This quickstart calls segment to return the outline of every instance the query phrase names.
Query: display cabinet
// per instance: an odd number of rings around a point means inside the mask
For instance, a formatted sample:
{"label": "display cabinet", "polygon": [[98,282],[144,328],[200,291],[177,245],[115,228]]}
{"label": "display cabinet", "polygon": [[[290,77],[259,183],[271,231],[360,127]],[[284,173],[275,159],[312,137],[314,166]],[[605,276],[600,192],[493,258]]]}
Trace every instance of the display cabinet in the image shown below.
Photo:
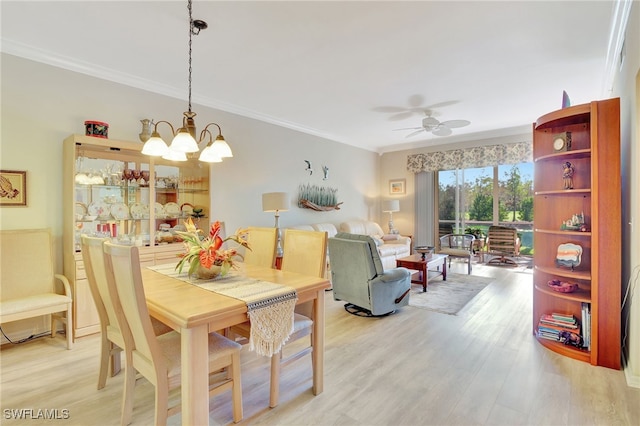
{"label": "display cabinet", "polygon": [[74,338],[99,332],[99,318],[89,289],[80,251],[81,234],[108,237],[121,244],[140,245],[140,261],[143,266],[175,262],[184,248],[174,230],[183,229],[183,220],[191,217],[198,227],[208,228],[209,190],[209,167],[194,160],[178,163],[141,155],[142,143],[114,140],[81,135],[71,135],[63,141],[64,158],[63,225],[64,271],[71,283],[74,300]]}
{"label": "display cabinet", "polygon": [[[621,240],[621,202],[619,98],[564,108],[540,117],[533,126],[534,186],[534,248],[533,330],[540,343],[557,353],[597,365],[620,369]],[[553,314],[562,319],[562,315],[577,320],[573,329],[558,328],[579,335],[584,342],[578,342],[563,338],[559,341],[542,334],[543,318]]]}

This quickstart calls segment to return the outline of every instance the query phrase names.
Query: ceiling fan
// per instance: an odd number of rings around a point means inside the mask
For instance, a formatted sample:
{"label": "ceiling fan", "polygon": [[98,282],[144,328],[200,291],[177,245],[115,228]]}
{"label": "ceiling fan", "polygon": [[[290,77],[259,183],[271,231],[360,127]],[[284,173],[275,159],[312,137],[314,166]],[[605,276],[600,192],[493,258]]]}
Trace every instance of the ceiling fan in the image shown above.
{"label": "ceiling fan", "polygon": [[412,130],[416,130],[405,137],[410,138],[422,132],[430,132],[437,136],[447,136],[452,134],[452,130],[450,129],[464,127],[469,125],[471,121],[465,120],[450,120],[441,122],[435,118],[431,116],[431,111],[425,111],[426,118],[423,118],[421,127],[415,127],[395,129],[393,131]]}

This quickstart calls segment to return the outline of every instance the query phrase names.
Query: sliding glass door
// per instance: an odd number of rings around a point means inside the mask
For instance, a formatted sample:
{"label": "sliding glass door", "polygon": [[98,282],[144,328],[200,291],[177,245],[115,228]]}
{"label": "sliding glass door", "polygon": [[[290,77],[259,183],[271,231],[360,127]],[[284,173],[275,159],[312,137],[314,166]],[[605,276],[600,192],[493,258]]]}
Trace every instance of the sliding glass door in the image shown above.
{"label": "sliding glass door", "polygon": [[532,254],[533,250],[532,230],[533,212],[533,195],[532,191],[533,175],[533,163],[520,163],[515,165],[447,170],[438,172],[439,201],[438,214],[439,236],[449,233],[467,233],[480,232],[485,235],[490,225],[505,225],[515,227],[521,236],[522,245],[521,254]]}

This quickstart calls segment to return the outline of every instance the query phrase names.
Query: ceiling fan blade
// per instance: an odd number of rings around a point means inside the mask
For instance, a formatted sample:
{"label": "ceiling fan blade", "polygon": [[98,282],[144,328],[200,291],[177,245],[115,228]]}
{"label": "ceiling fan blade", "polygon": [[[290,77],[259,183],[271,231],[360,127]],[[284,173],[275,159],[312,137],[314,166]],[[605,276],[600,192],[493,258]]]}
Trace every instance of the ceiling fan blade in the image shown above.
{"label": "ceiling fan blade", "polygon": [[467,120],[449,120],[441,123],[444,126],[451,128],[458,128],[468,126],[471,122]]}
{"label": "ceiling fan blade", "polygon": [[401,112],[394,114],[387,119],[390,121],[398,121],[406,119],[414,115],[415,114],[411,111],[403,111],[405,112]]}
{"label": "ceiling fan blade", "polygon": [[424,130],[424,128],[422,127],[411,127],[407,128],[403,128],[393,129],[393,131],[399,131],[412,130],[416,130],[421,129],[419,130]]}
{"label": "ceiling fan blade", "polygon": [[452,134],[452,130],[448,127],[444,126],[441,125],[432,131],[433,134],[439,136],[447,136],[451,134]]}
{"label": "ceiling fan blade", "polygon": [[411,133],[407,135],[406,134],[406,138],[409,138],[414,136],[422,132],[427,131],[423,128],[421,128],[421,129]]}
{"label": "ceiling fan blade", "polygon": [[378,106],[380,107],[376,107],[372,108],[372,111],[376,112],[387,113],[398,113],[407,111],[407,108],[391,106]]}

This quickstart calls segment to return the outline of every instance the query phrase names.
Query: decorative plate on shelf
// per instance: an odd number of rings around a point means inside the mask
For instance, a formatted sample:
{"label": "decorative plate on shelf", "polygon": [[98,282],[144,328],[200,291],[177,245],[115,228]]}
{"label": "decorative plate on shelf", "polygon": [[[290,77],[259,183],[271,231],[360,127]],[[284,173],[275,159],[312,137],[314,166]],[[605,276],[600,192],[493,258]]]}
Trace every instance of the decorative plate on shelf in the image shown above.
{"label": "decorative plate on shelf", "polygon": [[149,207],[147,204],[139,203],[135,203],[130,206],[130,212],[133,218],[136,219],[141,219],[148,218],[149,216]]}
{"label": "decorative plate on shelf", "polygon": [[129,209],[125,204],[121,203],[113,203],[115,204],[111,204],[110,209],[111,214],[114,218],[118,220],[122,220],[129,219]]}
{"label": "decorative plate on shelf", "polygon": [[555,261],[558,266],[568,267],[572,269],[580,265],[581,261],[581,256],[583,251],[582,247],[576,244],[570,243],[566,243],[558,245],[557,253]]}
{"label": "decorative plate on shelf", "polygon": [[168,217],[179,217],[181,212],[180,207],[177,203],[173,202],[169,202],[164,205],[164,211]]}
{"label": "decorative plate on shelf", "polygon": [[161,203],[157,202],[155,202],[154,206],[154,210],[156,218],[162,218],[166,217],[166,213],[165,212],[164,207]]}
{"label": "decorative plate on shelf", "polygon": [[181,213],[183,217],[190,217],[193,212],[193,205],[189,203],[183,203],[180,207]]}
{"label": "decorative plate on shelf", "polygon": [[100,220],[105,220],[110,218],[110,210],[109,205],[101,202],[91,202],[88,207],[88,212],[90,215],[97,216]]}
{"label": "decorative plate on shelf", "polygon": [[78,202],[76,202],[75,205],[75,214],[84,216],[85,215],[87,214],[87,207],[84,203]]}

